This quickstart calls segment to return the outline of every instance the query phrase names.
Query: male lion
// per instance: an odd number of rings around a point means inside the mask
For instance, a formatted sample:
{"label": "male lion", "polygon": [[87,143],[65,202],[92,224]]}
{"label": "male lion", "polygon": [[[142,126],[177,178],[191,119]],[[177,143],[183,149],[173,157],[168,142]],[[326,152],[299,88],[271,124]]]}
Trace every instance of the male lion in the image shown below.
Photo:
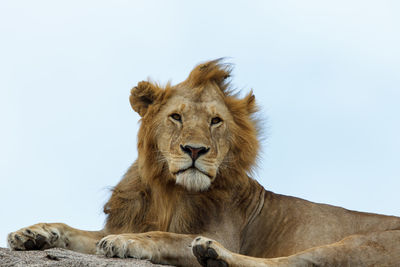
{"label": "male lion", "polygon": [[155,263],[170,264],[182,266],[243,266],[363,266],[381,265],[388,266],[400,265],[400,218],[352,211],[337,207],[315,203],[292,197],[275,194],[266,190],[248,175],[256,159],[259,146],[257,138],[257,123],[253,116],[257,110],[254,96],[251,92],[241,100],[229,88],[230,65],[214,60],[196,67],[185,81],[174,86],[168,84],[163,88],[150,82],[142,81],[131,90],[130,101],[132,108],[142,116],[138,139],[138,158],[115,188],[110,199],[103,209],[108,217],[104,229],[99,231],[88,231],[78,230],[61,223],[40,223],[9,234],[8,241],[10,248],[17,250],[44,249],[54,247],[61,247],[81,252],[102,254],[108,257],[131,257],[150,260]]}

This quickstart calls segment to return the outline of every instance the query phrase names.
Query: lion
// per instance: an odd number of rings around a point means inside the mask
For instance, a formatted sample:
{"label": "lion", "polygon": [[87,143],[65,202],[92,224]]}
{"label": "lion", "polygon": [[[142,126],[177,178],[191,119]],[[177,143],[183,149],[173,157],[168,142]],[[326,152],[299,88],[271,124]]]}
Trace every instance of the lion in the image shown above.
{"label": "lion", "polygon": [[232,66],[221,60],[213,60],[196,66],[185,81],[178,84],[161,86],[150,81],[139,82],[130,92],[130,105],[142,117],[138,137],[138,157],[112,192],[111,197],[103,208],[107,217],[104,229],[97,231],[87,231],[75,229],[63,223],[41,223],[21,229],[8,235],[8,246],[14,250],[31,250],[58,247],[85,253],[99,254],[111,257],[147,259],[155,263],[183,266],[390,266],[400,265],[400,218],[347,210],[343,208],[311,202],[298,198],[276,194],[266,190],[255,180],[250,178],[259,150],[259,127],[257,117],[258,108],[252,91],[242,98],[232,88],[230,81]]}

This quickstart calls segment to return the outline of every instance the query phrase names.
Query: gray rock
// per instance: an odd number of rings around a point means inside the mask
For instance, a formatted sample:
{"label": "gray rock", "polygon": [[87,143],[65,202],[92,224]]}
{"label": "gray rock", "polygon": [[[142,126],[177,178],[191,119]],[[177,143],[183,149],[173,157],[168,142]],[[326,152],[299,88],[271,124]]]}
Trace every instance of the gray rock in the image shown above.
{"label": "gray rock", "polygon": [[164,265],[157,265],[145,260],[139,260],[130,258],[126,259],[112,258],[107,258],[103,256],[95,255],[89,255],[58,248],[56,248],[40,251],[12,251],[6,248],[0,248],[0,266],[43,266],[61,266],[65,267],[72,266],[83,266],[87,267],[96,266],[138,266],[143,267],[166,266]]}

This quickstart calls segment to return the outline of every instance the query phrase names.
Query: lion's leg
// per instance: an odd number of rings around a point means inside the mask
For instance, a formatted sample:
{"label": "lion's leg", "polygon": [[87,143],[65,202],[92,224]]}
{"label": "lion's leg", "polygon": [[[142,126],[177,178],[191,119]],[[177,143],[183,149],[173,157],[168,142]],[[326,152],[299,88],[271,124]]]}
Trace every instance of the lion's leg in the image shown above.
{"label": "lion's leg", "polygon": [[62,223],[38,223],[9,234],[7,239],[9,247],[14,250],[32,250],[45,249],[55,247],[65,248],[79,252],[94,254],[96,251],[96,243],[105,235],[100,231],[85,231],[76,229]]}
{"label": "lion's leg", "polygon": [[103,238],[98,244],[97,249],[97,253],[109,257],[121,257],[119,258],[131,257],[141,259],[147,259],[155,263],[168,264],[182,266],[199,266],[191,251],[190,245],[195,236],[193,235],[178,234],[166,232],[154,231],[155,232],[150,232],[134,234],[127,234],[109,235]]}
{"label": "lion's leg", "polygon": [[[350,236],[339,242],[323,246],[312,248],[291,256],[271,259],[267,259],[251,257],[230,252],[217,242],[213,240],[203,237],[197,237],[192,244],[193,253],[196,257],[202,266],[258,267],[267,266],[340,266],[397,266],[400,262],[400,230],[395,230],[391,231],[377,232],[371,234]],[[213,265],[216,261],[220,265]]]}
{"label": "lion's leg", "polygon": [[276,259],[267,259],[251,257],[231,252],[216,241],[205,237],[200,236],[195,238],[192,243],[192,251],[197,260],[202,266],[207,267],[213,266],[226,267],[256,267],[279,266],[285,266],[285,262],[283,260],[279,261]]}

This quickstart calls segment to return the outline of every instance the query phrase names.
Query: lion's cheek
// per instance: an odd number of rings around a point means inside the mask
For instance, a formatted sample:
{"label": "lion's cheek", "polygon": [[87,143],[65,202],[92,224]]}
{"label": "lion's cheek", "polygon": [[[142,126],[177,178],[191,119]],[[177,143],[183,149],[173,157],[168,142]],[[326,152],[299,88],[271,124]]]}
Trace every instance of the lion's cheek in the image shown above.
{"label": "lion's cheek", "polygon": [[227,141],[226,143],[226,139],[222,139],[217,145],[217,149],[218,153],[216,155],[216,159],[219,165],[223,162],[227,155],[229,151],[229,145]]}
{"label": "lion's cheek", "polygon": [[170,172],[174,177],[176,173],[180,171],[180,167],[179,165],[174,163],[175,162],[168,162],[168,167]]}

